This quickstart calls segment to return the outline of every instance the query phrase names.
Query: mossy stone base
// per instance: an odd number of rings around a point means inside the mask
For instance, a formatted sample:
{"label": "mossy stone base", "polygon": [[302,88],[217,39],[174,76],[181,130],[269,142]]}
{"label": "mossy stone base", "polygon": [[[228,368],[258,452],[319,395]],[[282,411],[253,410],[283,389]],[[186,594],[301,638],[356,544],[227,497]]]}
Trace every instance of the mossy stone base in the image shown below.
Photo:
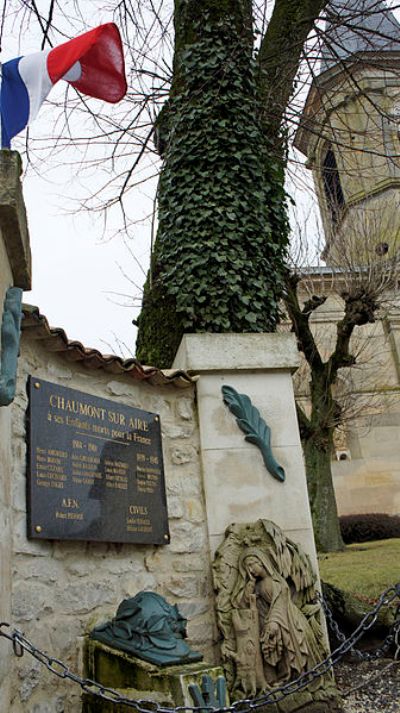
{"label": "mossy stone base", "polygon": [[[85,676],[103,685],[117,690],[125,697],[134,699],[151,700],[170,707],[194,705],[188,691],[188,685],[195,682],[201,687],[201,678],[205,673],[215,680],[224,674],[220,667],[213,667],[206,663],[197,663],[177,665],[161,668],[124,652],[112,648],[98,641],[87,639],[85,646]],[[82,713],[125,713],[133,709],[126,706],[109,703],[89,694],[84,694]]]}
{"label": "mossy stone base", "polygon": [[[123,696],[130,699],[156,702],[163,706],[173,707],[178,706],[193,706],[194,704],[188,692],[188,685],[195,682],[201,687],[202,675],[207,674],[214,680],[224,675],[222,668],[204,663],[195,663],[184,665],[177,665],[160,668],[131,655],[108,646],[98,641],[87,639],[85,646],[85,676],[107,687],[115,689]],[[316,690],[307,689],[288,696],[277,703],[260,708],[260,713],[325,713],[341,713],[341,703],[333,679],[326,675],[323,679],[324,685]],[[82,713],[129,713],[133,708],[121,704],[117,705],[90,694],[84,693]]]}
{"label": "mossy stone base", "polygon": [[[130,706],[122,704],[116,704],[110,701],[106,701],[97,696],[85,693],[82,695],[82,713],[131,713],[134,709]],[[123,689],[115,689],[120,695],[133,700],[150,700],[158,703],[163,706],[167,705],[173,707],[173,702],[162,695],[149,691],[139,691],[133,688],[127,688]],[[142,703],[141,707],[146,707]]]}

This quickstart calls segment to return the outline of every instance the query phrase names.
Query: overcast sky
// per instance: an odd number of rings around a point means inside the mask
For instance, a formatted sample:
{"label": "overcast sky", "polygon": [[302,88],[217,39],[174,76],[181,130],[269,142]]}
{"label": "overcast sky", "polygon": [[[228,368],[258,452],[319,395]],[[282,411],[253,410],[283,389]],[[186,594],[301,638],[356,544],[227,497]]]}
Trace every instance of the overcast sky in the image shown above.
{"label": "overcast sky", "polygon": [[[124,272],[138,284],[143,284],[144,273],[133,260],[122,238],[118,236],[108,240],[104,238],[102,222],[89,215],[78,211],[74,214],[64,212],[67,205],[70,210],[77,177],[72,176],[63,184],[62,176],[67,172],[60,169],[59,185],[54,184],[54,178],[48,183],[30,173],[23,180],[23,188],[27,210],[31,243],[33,267],[33,290],[24,294],[24,301],[37,306],[53,326],[62,327],[70,339],[76,339],[103,352],[121,352],[125,356],[133,356],[136,331],[131,321],[138,314],[138,308],[133,308],[131,300],[125,296],[138,291],[127,278]],[[131,248],[145,269],[147,265],[150,227],[146,221],[136,227]],[[144,192],[134,197],[139,218],[151,210],[152,202]]]}
{"label": "overcast sky", "polygon": [[[111,212],[105,229],[103,215],[82,212],[78,202],[109,177],[100,165],[82,171],[81,160],[100,158],[102,149],[89,139],[87,148],[74,149],[72,142],[67,152],[60,153],[59,140],[68,143],[68,132],[59,112],[50,102],[64,101],[66,83],[58,82],[30,128],[29,151],[33,159],[30,166],[26,150],[26,131],[12,141],[12,148],[21,152],[24,168],[22,182],[28,217],[33,265],[33,290],[24,294],[24,302],[38,306],[53,327],[62,327],[70,339],[76,339],[105,353],[112,351],[128,357],[134,355],[136,331],[131,320],[138,315],[140,293],[149,260],[152,210],[156,184],[154,180],[139,186],[129,196],[130,213],[137,221],[124,236],[110,238],[121,225],[121,216],[118,207]],[[42,36],[34,17],[20,32],[22,17],[20,0],[9,0],[2,42],[1,62],[39,50]],[[76,36],[91,27],[113,20],[112,13],[101,8],[108,5],[101,0],[80,0],[83,17],[70,14],[68,19],[55,15],[56,25],[70,36]],[[88,105],[95,114],[106,105],[89,97]],[[106,104],[108,113],[115,116],[120,107]],[[55,34],[52,38],[56,45],[68,38]],[[49,2],[38,0],[39,11],[48,8]],[[62,5],[66,12],[74,10],[74,3]],[[81,115],[74,122],[85,124],[85,117]],[[133,293],[137,299],[134,307],[130,298]]]}

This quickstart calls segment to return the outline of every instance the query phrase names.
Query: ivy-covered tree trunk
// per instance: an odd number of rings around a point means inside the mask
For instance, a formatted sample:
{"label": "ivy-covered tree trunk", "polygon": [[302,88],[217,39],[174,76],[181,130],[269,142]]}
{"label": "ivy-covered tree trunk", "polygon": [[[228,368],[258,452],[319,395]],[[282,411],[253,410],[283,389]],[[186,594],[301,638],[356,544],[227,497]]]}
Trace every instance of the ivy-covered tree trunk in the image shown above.
{"label": "ivy-covered tree trunk", "polygon": [[[139,320],[137,355],[142,362],[164,367],[171,364],[184,332],[261,332],[274,330],[278,319],[278,302],[282,292],[288,228],[283,180],[285,164],[285,145],[281,130],[283,114],[292,91],[303,44],[326,0],[275,0],[273,14],[257,57],[254,52],[251,0],[175,0],[175,38],[174,73],[170,97],[157,122],[158,143],[164,159],[159,188],[159,227]],[[328,472],[328,449],[323,456],[309,456],[310,470]]]}
{"label": "ivy-covered tree trunk", "polygon": [[[281,130],[283,115],[291,94],[303,45],[316,17],[326,4],[326,0],[276,0],[270,22],[256,58],[254,46],[251,0],[175,0],[175,36],[174,73],[169,100],[157,120],[158,145],[164,159],[159,188],[159,227],[139,320],[137,355],[142,362],[165,368],[171,364],[184,332],[261,332],[274,330],[278,319],[278,302],[282,292],[287,235],[286,201],[283,186],[285,162],[285,145]],[[322,470],[328,483],[329,448],[316,458],[317,449],[308,458],[310,474]],[[320,502],[326,513],[329,495]]]}
{"label": "ivy-covered tree trunk", "polygon": [[278,315],[278,302],[282,281],[282,269],[287,237],[284,195],[280,170],[269,159],[262,131],[257,101],[256,74],[253,56],[251,26],[251,3],[243,0],[201,0],[195,3],[177,2],[175,19],[176,25],[175,77],[167,110],[167,130],[165,160],[159,186],[159,228],[139,321],[137,356],[142,361],[163,367],[171,364],[184,331],[201,332],[261,332],[274,330]]}

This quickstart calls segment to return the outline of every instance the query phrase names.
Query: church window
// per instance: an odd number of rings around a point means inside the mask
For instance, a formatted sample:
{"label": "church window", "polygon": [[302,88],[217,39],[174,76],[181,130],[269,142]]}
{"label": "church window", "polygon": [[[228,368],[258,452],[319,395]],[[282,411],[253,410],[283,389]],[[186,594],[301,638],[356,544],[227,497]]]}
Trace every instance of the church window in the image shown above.
{"label": "church window", "polygon": [[328,208],[331,215],[332,222],[336,225],[338,222],[345,204],[344,194],[341,186],[339,173],[334,153],[331,146],[329,146],[325,154],[322,166],[322,173],[324,189]]}

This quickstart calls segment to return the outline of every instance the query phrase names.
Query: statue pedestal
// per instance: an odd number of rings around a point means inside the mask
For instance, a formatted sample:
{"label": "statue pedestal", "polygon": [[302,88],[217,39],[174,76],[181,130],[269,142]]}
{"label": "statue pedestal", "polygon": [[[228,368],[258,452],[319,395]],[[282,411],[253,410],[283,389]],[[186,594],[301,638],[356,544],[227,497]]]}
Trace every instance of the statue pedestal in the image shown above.
{"label": "statue pedestal", "polygon": [[[163,705],[171,707],[180,706],[195,706],[188,692],[188,685],[194,683],[201,685],[201,679],[204,674],[208,675],[214,680],[224,675],[222,668],[203,663],[181,664],[172,666],[160,667],[146,662],[129,654],[110,647],[98,641],[88,638],[85,645],[85,676],[103,685],[117,690],[122,696],[133,699],[151,700]],[[129,713],[133,709],[122,704],[116,705],[86,693],[83,696],[83,704],[82,713]]]}
{"label": "statue pedestal", "polygon": [[[226,527],[233,523],[254,522],[259,519],[270,519],[307,552],[316,571],[318,571],[304,465],[295,406],[292,373],[298,368],[300,361],[295,339],[291,334],[277,334],[230,333],[226,334],[188,334],[183,337],[173,365],[199,377],[197,385],[198,408],[203,476],[210,547],[212,556],[222,540]],[[282,483],[272,477],[265,467],[260,449],[246,441],[233,415],[223,401],[222,386],[231,386],[240,394],[247,395],[271,430],[272,455],[285,470],[287,479]]]}

